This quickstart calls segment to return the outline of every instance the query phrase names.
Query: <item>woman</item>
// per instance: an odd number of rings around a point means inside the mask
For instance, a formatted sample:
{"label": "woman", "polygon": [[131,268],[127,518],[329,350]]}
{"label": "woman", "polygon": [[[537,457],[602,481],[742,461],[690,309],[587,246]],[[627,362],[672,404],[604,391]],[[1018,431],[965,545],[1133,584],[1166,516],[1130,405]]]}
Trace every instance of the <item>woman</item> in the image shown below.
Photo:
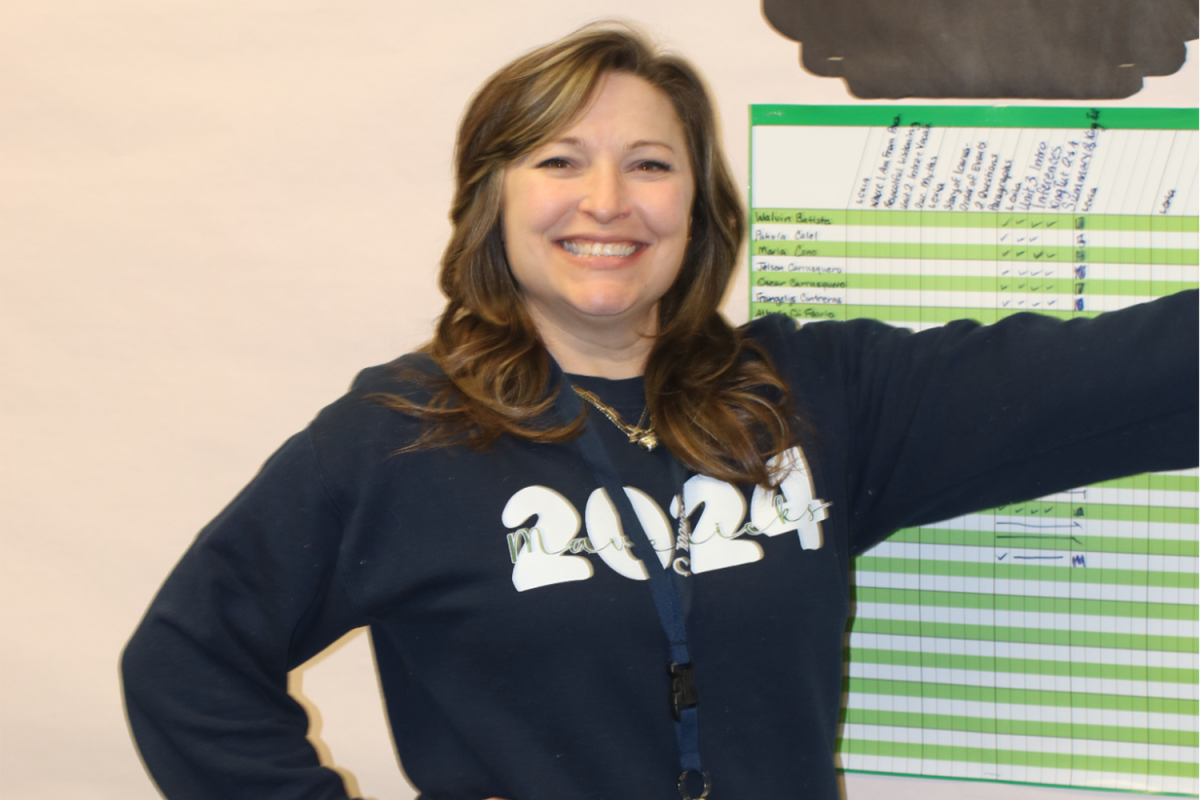
{"label": "woman", "polygon": [[340,778],[321,767],[305,739],[308,719],[286,693],[286,674],[354,626],[369,625],[395,740],[409,777],[432,800],[700,797],[709,789],[719,798],[837,797],[833,750],[838,721],[850,558],[897,529],[1123,474],[1195,464],[1197,362],[1195,293],[1083,322],[1020,315],[984,329],[967,321],[917,335],[869,322],[794,326],[772,317],[734,331],[716,311],[736,263],[745,219],[716,140],[712,109],[695,71],[622,27],[591,27],[519,59],[491,77],[473,100],[459,129],[454,228],[440,275],[448,306],[426,350],[361,374],[352,389],[272,457],[245,491],[202,532],[155,600],[122,660],[130,720],[148,767],[167,797],[344,798]]}

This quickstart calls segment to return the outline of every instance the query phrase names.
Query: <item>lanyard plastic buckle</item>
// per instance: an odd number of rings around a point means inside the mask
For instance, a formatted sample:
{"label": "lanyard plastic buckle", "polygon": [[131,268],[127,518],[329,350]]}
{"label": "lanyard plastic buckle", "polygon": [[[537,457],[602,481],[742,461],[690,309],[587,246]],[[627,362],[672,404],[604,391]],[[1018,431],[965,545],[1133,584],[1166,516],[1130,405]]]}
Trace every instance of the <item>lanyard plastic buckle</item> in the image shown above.
{"label": "lanyard plastic buckle", "polygon": [[670,663],[668,670],[671,680],[671,711],[676,722],[680,721],[680,717],[682,710],[696,707],[698,699],[697,693],[693,680],[693,668],[691,663],[682,664]]}

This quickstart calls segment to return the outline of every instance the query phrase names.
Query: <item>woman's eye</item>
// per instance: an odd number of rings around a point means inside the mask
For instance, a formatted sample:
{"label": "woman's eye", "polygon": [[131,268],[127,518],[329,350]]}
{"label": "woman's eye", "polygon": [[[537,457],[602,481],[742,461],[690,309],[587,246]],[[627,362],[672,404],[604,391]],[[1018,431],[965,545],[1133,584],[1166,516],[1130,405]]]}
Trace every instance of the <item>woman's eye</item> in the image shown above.
{"label": "woman's eye", "polygon": [[667,172],[671,171],[670,165],[660,161],[651,160],[639,162],[636,167],[637,171],[660,172]]}
{"label": "woman's eye", "polygon": [[552,157],[544,160],[537,164],[538,168],[563,169],[570,167],[570,163],[567,159],[559,157]]}

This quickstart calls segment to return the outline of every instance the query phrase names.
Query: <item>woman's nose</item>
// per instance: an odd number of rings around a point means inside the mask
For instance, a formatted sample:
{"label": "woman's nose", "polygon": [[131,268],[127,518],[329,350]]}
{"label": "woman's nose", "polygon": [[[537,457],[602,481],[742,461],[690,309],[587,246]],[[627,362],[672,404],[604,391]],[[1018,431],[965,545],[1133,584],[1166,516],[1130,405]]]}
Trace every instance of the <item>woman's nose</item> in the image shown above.
{"label": "woman's nose", "polygon": [[583,191],[579,206],[580,211],[590,216],[600,223],[605,224],[627,215],[630,210],[629,201],[626,195],[626,188],[619,169],[598,164],[592,169],[584,182]]}

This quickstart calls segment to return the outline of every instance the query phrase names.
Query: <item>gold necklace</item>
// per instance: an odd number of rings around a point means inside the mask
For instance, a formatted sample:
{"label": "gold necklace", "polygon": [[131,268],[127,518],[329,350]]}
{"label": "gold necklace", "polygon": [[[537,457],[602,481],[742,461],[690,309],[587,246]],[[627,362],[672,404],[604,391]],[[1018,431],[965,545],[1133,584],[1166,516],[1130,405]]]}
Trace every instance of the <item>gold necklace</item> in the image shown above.
{"label": "gold necklace", "polygon": [[652,418],[645,428],[641,427],[642,423],[647,419],[648,407],[643,411],[637,425],[631,425],[623,421],[617,411],[604,403],[594,394],[586,390],[576,387],[572,387],[579,396],[589,402],[623,432],[628,436],[628,441],[639,445],[648,451],[652,451],[658,444],[658,439],[653,429],[654,425]]}

